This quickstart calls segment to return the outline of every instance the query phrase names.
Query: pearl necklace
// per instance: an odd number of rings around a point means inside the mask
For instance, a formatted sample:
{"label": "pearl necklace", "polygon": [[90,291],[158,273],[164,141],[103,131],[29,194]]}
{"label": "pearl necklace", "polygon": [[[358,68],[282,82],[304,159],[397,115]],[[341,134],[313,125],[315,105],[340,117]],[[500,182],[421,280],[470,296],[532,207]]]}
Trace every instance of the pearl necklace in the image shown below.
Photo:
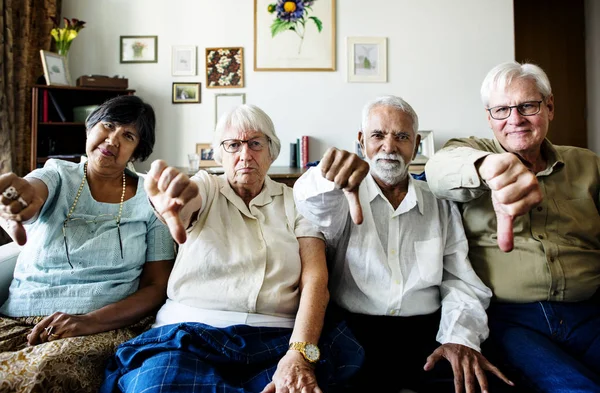
{"label": "pearl necklace", "polygon": [[[119,208],[119,212],[116,221],[120,247],[121,257],[123,260],[123,250],[120,231],[120,223],[122,215],[124,200],[126,189],[126,178],[125,171],[123,171],[122,180],[122,191]],[[80,197],[87,178],[87,161],[84,165],[84,175],[82,179],[81,183],[79,187],[74,201],[70,209],[64,222],[65,223],[67,222],[73,213]],[[71,264],[67,247],[67,255],[68,261],[72,268],[73,268],[72,264]],[[65,237],[65,243],[66,241],[66,234],[62,233]],[[63,225],[63,232],[64,230],[64,223]]]}

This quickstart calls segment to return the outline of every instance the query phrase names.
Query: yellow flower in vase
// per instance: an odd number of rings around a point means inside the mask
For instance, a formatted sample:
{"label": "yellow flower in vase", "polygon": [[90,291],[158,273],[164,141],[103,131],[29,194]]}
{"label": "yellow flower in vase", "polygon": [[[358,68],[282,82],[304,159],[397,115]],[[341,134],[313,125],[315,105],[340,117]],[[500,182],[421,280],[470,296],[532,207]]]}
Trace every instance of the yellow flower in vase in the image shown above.
{"label": "yellow flower in vase", "polygon": [[51,36],[55,39],[57,53],[66,57],[72,42],[77,36],[80,30],[83,29],[86,22],[73,18],[70,20],[67,18],[63,18],[66,27],[60,28],[59,25],[59,21],[56,17],[51,17],[55,27],[51,31]]}

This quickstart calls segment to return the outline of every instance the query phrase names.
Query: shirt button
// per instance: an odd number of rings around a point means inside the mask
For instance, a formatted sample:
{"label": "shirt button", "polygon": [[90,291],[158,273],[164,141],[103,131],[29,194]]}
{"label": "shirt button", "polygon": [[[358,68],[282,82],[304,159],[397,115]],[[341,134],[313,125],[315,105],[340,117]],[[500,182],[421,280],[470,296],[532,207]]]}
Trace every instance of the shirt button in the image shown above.
{"label": "shirt button", "polygon": [[538,234],[538,236],[540,240],[545,238],[544,237],[544,236],[540,234],[539,236]]}
{"label": "shirt button", "polygon": [[537,211],[542,211],[543,209],[543,207],[539,206],[537,207]]}
{"label": "shirt button", "polygon": [[392,249],[391,252],[392,255],[395,255],[396,254],[396,250],[394,249]]}
{"label": "shirt button", "polygon": [[554,290],[556,291],[553,291],[553,296],[558,296],[560,292],[558,290]]}
{"label": "shirt button", "polygon": [[555,261],[554,257],[550,257],[550,262],[554,262]]}

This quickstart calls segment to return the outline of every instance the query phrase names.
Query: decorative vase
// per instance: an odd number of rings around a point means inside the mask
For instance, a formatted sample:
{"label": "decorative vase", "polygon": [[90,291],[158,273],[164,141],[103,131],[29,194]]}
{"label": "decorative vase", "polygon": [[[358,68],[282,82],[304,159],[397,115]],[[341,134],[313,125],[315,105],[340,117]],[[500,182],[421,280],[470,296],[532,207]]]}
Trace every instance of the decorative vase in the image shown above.
{"label": "decorative vase", "polygon": [[58,42],[57,40],[56,45],[57,53],[60,55],[65,57],[66,59],[70,48],[71,42]]}

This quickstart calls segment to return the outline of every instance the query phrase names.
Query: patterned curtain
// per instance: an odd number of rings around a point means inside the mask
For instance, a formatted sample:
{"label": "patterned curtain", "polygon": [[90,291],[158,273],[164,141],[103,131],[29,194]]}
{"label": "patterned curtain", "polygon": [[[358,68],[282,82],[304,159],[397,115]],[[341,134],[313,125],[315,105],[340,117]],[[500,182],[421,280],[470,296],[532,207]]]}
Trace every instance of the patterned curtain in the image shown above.
{"label": "patterned curtain", "polygon": [[[31,131],[31,87],[43,73],[39,49],[49,50],[51,43],[50,31],[53,26],[49,16],[60,15],[61,4],[62,0],[0,0],[0,173],[14,172],[23,177],[29,170]],[[6,242],[5,233],[0,229],[0,245]]]}

